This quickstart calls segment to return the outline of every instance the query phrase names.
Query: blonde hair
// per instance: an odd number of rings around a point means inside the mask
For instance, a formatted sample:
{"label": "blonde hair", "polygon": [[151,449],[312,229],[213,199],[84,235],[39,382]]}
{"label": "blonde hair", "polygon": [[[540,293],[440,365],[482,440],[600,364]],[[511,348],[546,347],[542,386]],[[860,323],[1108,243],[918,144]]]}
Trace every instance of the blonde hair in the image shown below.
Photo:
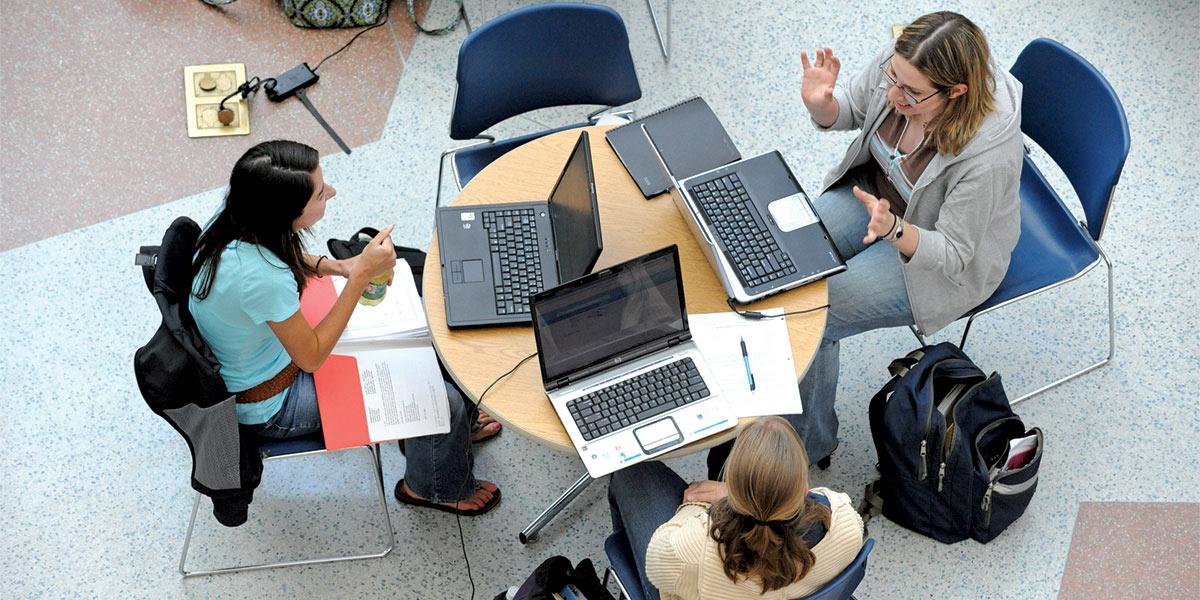
{"label": "blonde hair", "polygon": [[818,522],[829,528],[830,514],[826,507],[808,498],[809,486],[808,477],[809,461],[801,440],[789,423],[780,416],[756,419],[740,433],[725,465],[727,497],[715,503],[711,510],[710,536],[717,542],[725,573],[732,581],[758,576],[762,583],[763,593],[782,588],[804,577],[812,568],[816,558],[803,539],[811,526]]}
{"label": "blonde hair", "polygon": [[958,84],[966,84],[968,91],[955,98],[947,98],[947,105],[934,127],[933,138],[939,153],[957,155],[976,133],[986,116],[994,110],[994,84],[988,44],[981,30],[967,18],[954,12],[941,11],[922,16],[905,28],[895,43],[895,52],[909,62],[936,86],[944,90]]}

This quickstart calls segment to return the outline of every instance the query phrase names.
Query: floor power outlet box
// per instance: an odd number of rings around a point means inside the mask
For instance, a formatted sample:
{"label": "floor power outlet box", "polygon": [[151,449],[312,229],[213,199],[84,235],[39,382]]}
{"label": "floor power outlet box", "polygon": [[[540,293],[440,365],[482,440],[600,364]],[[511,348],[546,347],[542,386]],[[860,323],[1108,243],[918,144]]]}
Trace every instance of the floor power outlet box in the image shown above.
{"label": "floor power outlet box", "polygon": [[185,66],[183,70],[184,78],[185,106],[188,136],[194,138],[250,134],[248,101],[236,95],[225,103],[225,108],[233,110],[234,116],[229,125],[223,125],[217,118],[218,107],[222,99],[234,92],[246,81],[245,65],[240,63]]}

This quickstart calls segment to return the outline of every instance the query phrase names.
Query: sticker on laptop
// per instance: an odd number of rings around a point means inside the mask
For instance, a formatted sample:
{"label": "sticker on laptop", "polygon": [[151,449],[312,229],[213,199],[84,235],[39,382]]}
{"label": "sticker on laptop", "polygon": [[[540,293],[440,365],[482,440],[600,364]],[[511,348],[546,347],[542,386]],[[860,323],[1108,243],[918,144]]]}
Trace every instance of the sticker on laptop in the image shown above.
{"label": "sticker on laptop", "polygon": [[475,221],[475,213],[472,211],[465,211],[460,213],[460,219],[463,221]]}

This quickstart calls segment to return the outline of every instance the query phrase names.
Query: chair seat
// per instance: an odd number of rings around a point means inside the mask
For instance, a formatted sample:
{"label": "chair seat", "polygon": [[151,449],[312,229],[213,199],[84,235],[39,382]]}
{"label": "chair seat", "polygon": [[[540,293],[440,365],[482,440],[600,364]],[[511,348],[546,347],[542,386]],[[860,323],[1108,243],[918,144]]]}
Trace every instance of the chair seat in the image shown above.
{"label": "chair seat", "polygon": [[509,151],[527,142],[552,133],[586,126],[590,123],[578,123],[498,141],[493,143],[472,146],[455,152],[452,157],[460,188],[465,187],[475,176],[492,162]]}
{"label": "chair seat", "polygon": [[325,449],[323,434],[319,432],[314,434],[294,438],[278,439],[259,437],[258,448],[260,455],[264,458],[275,456],[282,456]]}
{"label": "chair seat", "polygon": [[1071,278],[1093,265],[1099,258],[1098,250],[1028,156],[1026,156],[1020,184],[1021,216],[1021,233],[1006,274],[1000,285],[990,298],[964,316],[969,316],[1023,295]]}
{"label": "chair seat", "polygon": [[605,553],[618,580],[622,583],[629,595],[629,600],[643,600],[640,577],[637,572],[636,562],[630,551],[627,537],[622,533],[613,533],[604,542]]}

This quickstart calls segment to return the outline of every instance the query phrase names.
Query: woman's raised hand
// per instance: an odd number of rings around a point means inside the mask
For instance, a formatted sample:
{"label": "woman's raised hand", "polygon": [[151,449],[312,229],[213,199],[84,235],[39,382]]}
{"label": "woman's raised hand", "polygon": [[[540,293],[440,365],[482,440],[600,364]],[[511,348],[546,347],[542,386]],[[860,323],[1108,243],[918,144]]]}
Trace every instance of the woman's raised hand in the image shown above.
{"label": "woman's raised hand", "polygon": [[864,244],[869,244],[890,234],[897,222],[897,218],[890,210],[890,204],[888,200],[879,198],[862,190],[854,185],[853,192],[857,199],[862,203],[869,214],[870,220],[867,226],[867,231],[863,240]]}
{"label": "woman's raised hand", "polygon": [[395,251],[390,236],[394,226],[390,225],[378,233],[367,245],[352,266],[351,277],[355,275],[369,279],[378,275],[394,267],[396,260]]}
{"label": "woman's raised hand", "polygon": [[803,69],[803,73],[801,93],[804,104],[818,121],[824,121],[819,117],[826,115],[831,111],[835,111],[837,107],[836,101],[833,96],[833,92],[841,65],[839,60],[829,47],[816,51],[815,62],[810,63],[806,52],[801,52],[801,58]]}

